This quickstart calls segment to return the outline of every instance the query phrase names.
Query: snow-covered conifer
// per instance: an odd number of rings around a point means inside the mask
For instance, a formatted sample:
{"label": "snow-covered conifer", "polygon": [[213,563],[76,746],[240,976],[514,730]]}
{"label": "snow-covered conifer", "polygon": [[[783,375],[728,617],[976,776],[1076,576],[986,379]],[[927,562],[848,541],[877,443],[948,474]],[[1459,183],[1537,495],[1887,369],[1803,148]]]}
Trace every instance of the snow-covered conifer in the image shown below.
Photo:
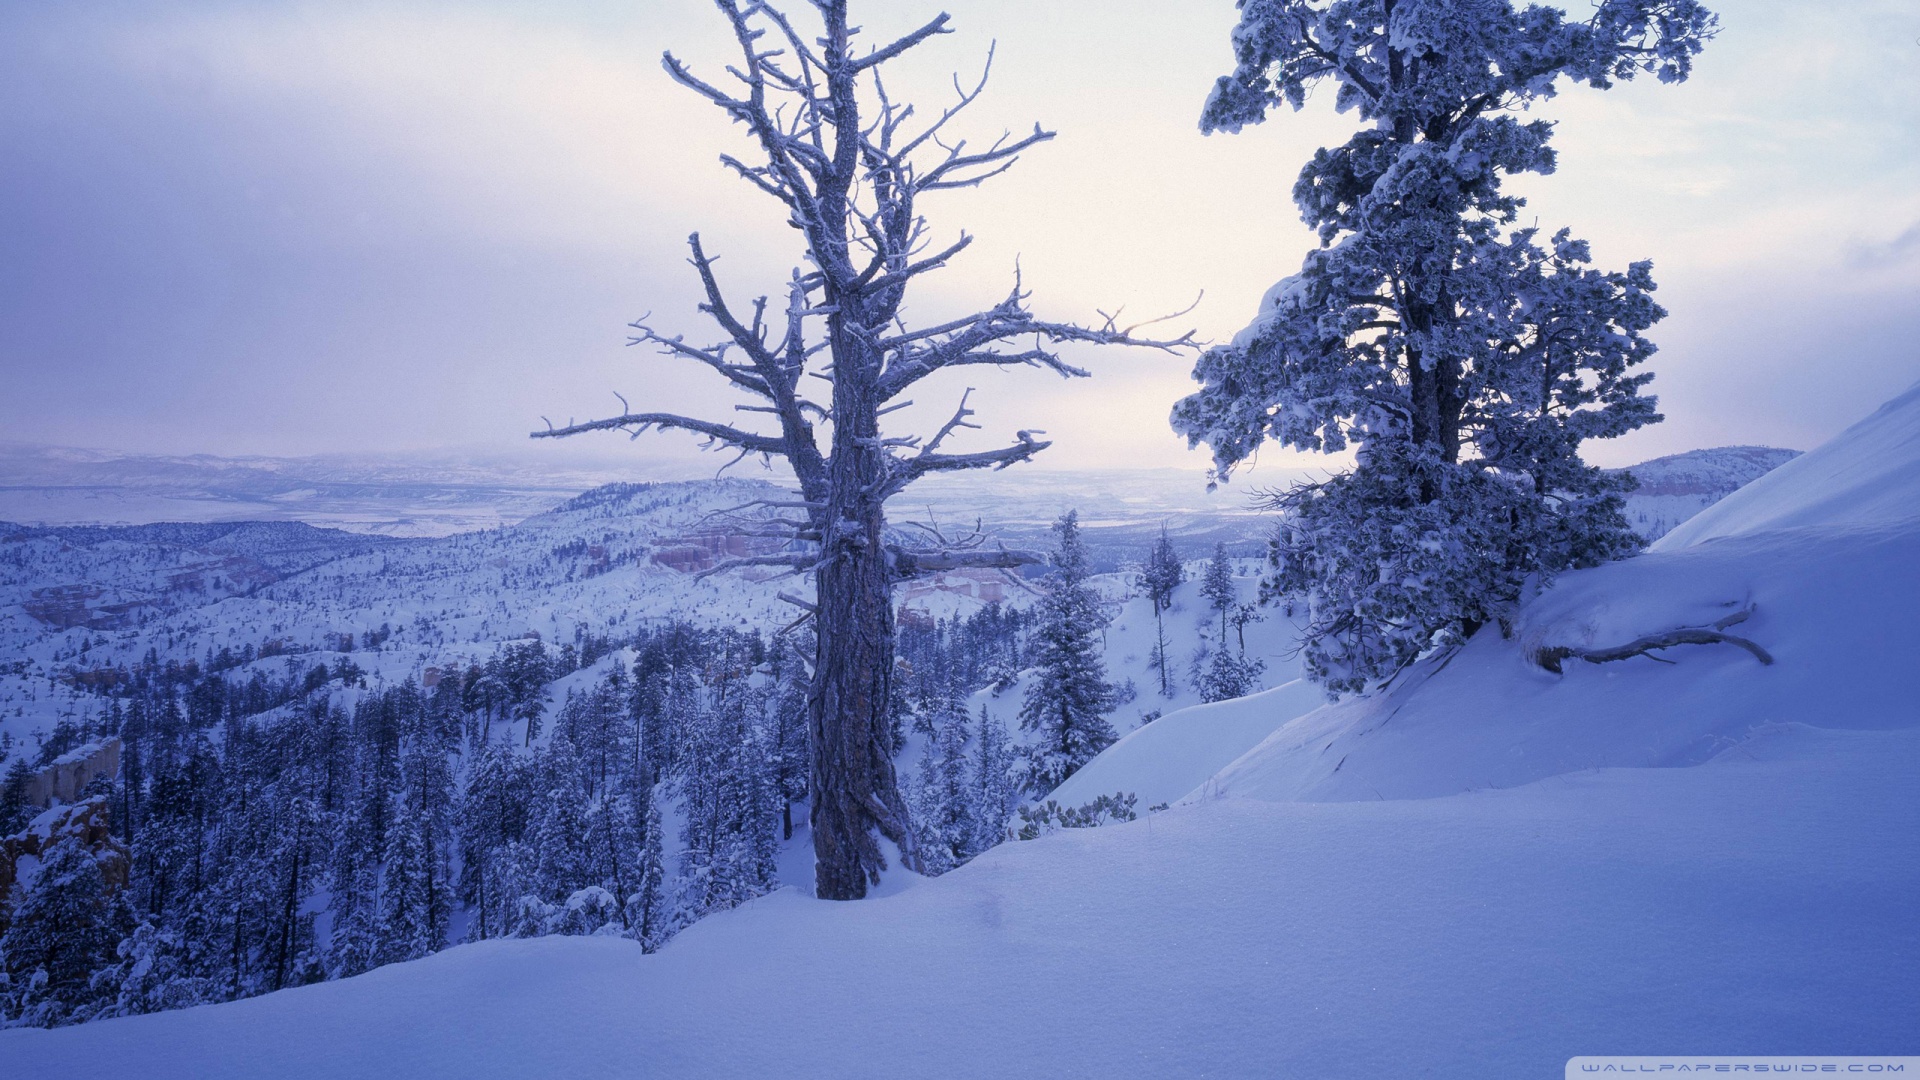
{"label": "snow-covered conifer", "polygon": [[968,776],[967,744],[971,717],[957,687],[950,685],[936,697],[924,718],[926,740],[911,795],[925,873],[936,875],[957,866],[971,856],[978,829],[974,819],[975,794]]}
{"label": "snow-covered conifer", "polygon": [[810,680],[798,645],[783,644],[776,654],[778,665],[775,685],[770,704],[775,759],[772,763],[775,788],[781,798],[782,839],[791,839],[793,832],[793,804],[806,799],[810,763],[807,700]]}
{"label": "snow-covered conifer", "polygon": [[1221,619],[1221,643],[1225,643],[1229,613],[1237,597],[1237,593],[1233,580],[1233,567],[1224,543],[1217,543],[1212,557],[1207,566],[1200,590],[1202,597],[1208,601],[1210,608],[1219,612]]}
{"label": "snow-covered conifer", "polygon": [[1019,799],[1019,788],[1015,774],[1018,759],[1004,726],[983,704],[979,712],[972,775],[974,802],[972,814],[975,831],[969,850],[970,857],[1005,841],[1008,822]]}
{"label": "snow-covered conifer", "polygon": [[35,772],[22,753],[11,760],[4,775],[0,780],[0,836],[8,835],[20,830],[32,816],[29,812],[31,805],[27,799],[28,786]]}
{"label": "snow-covered conifer", "polygon": [[644,813],[635,891],[626,899],[629,932],[649,953],[663,944],[671,924],[663,849],[662,832],[663,826],[655,791],[649,788],[639,794],[644,800]]}
{"label": "snow-covered conifer", "polygon": [[9,927],[0,938],[0,968],[8,977],[8,991],[0,1000],[7,1022],[32,1026],[49,1026],[88,1018],[96,1006],[92,975],[111,960],[125,928],[116,925],[124,908],[108,902],[102,869],[93,852],[76,836],[56,840],[40,857],[40,865],[30,884],[15,884]]}
{"label": "snow-covered conifer", "polygon": [[143,922],[115,948],[119,962],[94,973],[92,986],[104,999],[98,1018],[136,1015],[186,1007],[215,999],[206,979],[190,973],[188,949],[179,931],[160,928],[149,922]]}
{"label": "snow-covered conifer", "polygon": [[1317,152],[1295,183],[1294,198],[1322,245],[1263,299],[1258,319],[1230,343],[1207,351],[1194,372],[1203,389],[1175,405],[1175,430],[1212,449],[1219,480],[1269,439],[1303,451],[1358,451],[1353,471],[1280,494],[1276,587],[1307,600],[1306,669],[1332,692],[1348,692],[1506,614],[1526,579],[1619,556],[1636,547],[1619,499],[1631,480],[1584,465],[1577,450],[1584,439],[1616,436],[1658,419],[1645,375],[1629,372],[1655,352],[1644,332],[1662,316],[1648,262],[1617,272],[1595,270],[1586,242],[1517,225],[1524,201],[1502,189],[1507,175],[1552,172],[1551,123],[1518,115],[1566,78],[1601,88],[1645,72],[1671,83],[1685,78],[1716,21],[1696,0],[1601,0],[1584,21],[1539,4],[1517,11],[1509,0],[1396,4],[1372,0],[1269,0],[1244,4],[1234,38],[1238,67],[1219,81],[1203,112],[1204,129],[1236,131],[1283,103],[1300,110],[1315,83],[1334,81],[1337,108],[1356,110],[1365,126],[1342,146]]}
{"label": "snow-covered conifer", "polygon": [[1171,608],[1175,590],[1184,581],[1184,567],[1164,523],[1144,566],[1138,582],[1150,600],[1156,620],[1156,639],[1149,665],[1159,674],[1162,696],[1172,697],[1172,685],[1167,662],[1167,645],[1164,627],[1164,613]]}
{"label": "snow-covered conifer", "polygon": [[1213,650],[1209,662],[1201,674],[1196,687],[1203,701],[1212,702],[1245,696],[1258,688],[1257,677],[1265,665],[1257,659],[1250,660],[1224,644]]}
{"label": "snow-covered conifer", "polygon": [[1045,597],[1038,606],[1038,618],[1030,642],[1035,667],[1020,710],[1021,728],[1035,735],[1027,747],[1024,783],[1029,791],[1040,795],[1058,785],[1113,741],[1115,733],[1104,717],[1114,706],[1114,690],[1107,682],[1098,636],[1107,621],[1087,580],[1091,572],[1079,532],[1077,511],[1070,511],[1053,525],[1060,538]]}

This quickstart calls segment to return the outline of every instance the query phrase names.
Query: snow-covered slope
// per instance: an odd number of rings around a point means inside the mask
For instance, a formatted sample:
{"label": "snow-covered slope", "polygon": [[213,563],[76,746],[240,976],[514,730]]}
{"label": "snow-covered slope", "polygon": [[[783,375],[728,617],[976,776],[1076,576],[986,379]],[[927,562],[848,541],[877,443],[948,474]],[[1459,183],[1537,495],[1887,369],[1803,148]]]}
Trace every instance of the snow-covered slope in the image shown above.
{"label": "snow-covered slope", "polygon": [[1912,839],[1920,830],[1911,780],[1920,749],[1916,731],[1833,733],[1798,727],[1768,730],[1696,769],[1592,771],[1522,788],[1427,800],[1322,804],[1215,800],[1122,825],[1004,846],[946,876],[876,900],[834,905],[786,890],[699,924],[654,956],[618,938],[481,942],[349,979],[239,1002],[63,1029],[0,1031],[0,1068],[19,1077],[56,1075],[82,1060],[91,1075],[203,1080],[580,1076],[853,1078],[1032,1077],[1556,1077],[1569,1055],[1595,1052],[1906,1053],[1920,996],[1920,930],[1909,905],[1920,880]]}
{"label": "snow-covered slope", "polygon": [[1320,688],[1298,677],[1241,699],[1194,705],[1172,712],[1129,733],[1063,783],[1048,797],[1068,807],[1082,806],[1104,794],[1135,793],[1141,809],[1175,800],[1202,786],[1214,774],[1268,737],[1276,727],[1275,718],[1303,714],[1326,701]]}
{"label": "snow-covered slope", "polygon": [[1650,542],[1759,477],[1798,456],[1798,451],[1756,446],[1731,446],[1697,450],[1650,460],[1623,470],[1632,474],[1639,486],[1625,498],[1627,520],[1643,539]]}
{"label": "snow-covered slope", "polygon": [[1670,551],[1719,537],[1801,526],[1827,527],[1902,524],[1920,517],[1920,383],[1910,389],[1814,452],[1789,462],[1679,526],[1655,545],[1656,550]]}
{"label": "snow-covered slope", "polygon": [[[1752,483],[1635,558],[1567,575],[1521,610],[1510,640],[1489,626],[1456,654],[1415,667],[1386,692],[1288,719],[1261,745],[1211,781],[1238,796],[1280,799],[1423,798],[1481,788],[1514,786],[1589,767],[1696,765],[1762,723],[1794,722],[1841,730],[1920,726],[1920,668],[1905,642],[1920,604],[1920,389],[1904,395],[1830,442]],[[1752,609],[1733,631],[1761,645],[1775,662],[1767,666],[1733,645],[1692,645],[1599,666],[1571,659],[1557,675],[1536,660],[1548,646],[1607,647],[1679,627],[1707,626]]]}

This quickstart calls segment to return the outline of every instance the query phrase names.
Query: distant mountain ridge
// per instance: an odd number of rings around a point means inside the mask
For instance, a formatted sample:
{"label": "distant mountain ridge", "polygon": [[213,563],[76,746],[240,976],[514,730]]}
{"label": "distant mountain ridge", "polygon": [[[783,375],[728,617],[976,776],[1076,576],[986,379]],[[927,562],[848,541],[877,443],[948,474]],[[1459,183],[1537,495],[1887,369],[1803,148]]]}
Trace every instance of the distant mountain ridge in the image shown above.
{"label": "distant mountain ridge", "polygon": [[1696,514],[1777,467],[1801,455],[1799,451],[1761,446],[1730,446],[1691,451],[1657,458],[1620,470],[1632,474],[1640,484],[1626,500],[1629,521],[1644,540],[1651,543]]}
{"label": "distant mountain ridge", "polygon": [[[671,477],[647,475],[670,467],[640,460],[620,469],[543,468],[429,456],[413,458],[345,455],[301,458],[136,455],[0,443],[0,519],[57,527],[191,523],[279,522],[393,537],[437,537],[511,525],[551,511],[622,499]],[[1250,506],[1250,490],[1239,486],[1208,492],[1202,473],[1172,469],[1054,471],[1026,467],[990,475],[929,478],[892,503],[894,519],[930,521],[946,531],[964,533],[978,520],[1009,545],[1047,546],[1051,522],[1068,509],[1077,509],[1097,559],[1109,565],[1148,545],[1163,524],[1184,544],[1206,548],[1224,541],[1242,554],[1257,554],[1264,546],[1267,517]],[[1770,447],[1736,446],[1690,451],[1629,467],[1642,485],[1628,500],[1629,521],[1649,541],[1798,453]],[[1310,474],[1302,469],[1261,475],[1261,487],[1280,487]]]}

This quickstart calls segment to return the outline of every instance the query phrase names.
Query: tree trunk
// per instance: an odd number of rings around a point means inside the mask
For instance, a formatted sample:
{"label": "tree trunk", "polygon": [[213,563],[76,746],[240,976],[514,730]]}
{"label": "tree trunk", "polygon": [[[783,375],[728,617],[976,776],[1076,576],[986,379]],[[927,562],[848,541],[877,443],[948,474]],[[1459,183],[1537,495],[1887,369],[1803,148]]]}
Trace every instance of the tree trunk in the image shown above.
{"label": "tree trunk", "polygon": [[1168,672],[1169,661],[1167,656],[1162,610],[1157,598],[1153,598],[1153,603],[1156,619],[1156,639],[1159,661],[1161,692],[1163,697],[1171,697]]}
{"label": "tree trunk", "polygon": [[[861,324],[857,303],[828,319],[834,362],[834,430],[829,500],[816,585],[818,648],[810,698],[812,822],[816,862],[816,895],[823,899],[860,899],[886,866],[875,831],[897,844],[909,869],[917,869],[909,820],[893,767],[893,738],[888,714],[894,659],[894,629],[891,602],[892,572],[885,555],[883,502],[878,493],[885,481],[888,459],[878,444],[877,391],[880,358],[850,323]],[[829,287],[829,303],[846,303]]]}

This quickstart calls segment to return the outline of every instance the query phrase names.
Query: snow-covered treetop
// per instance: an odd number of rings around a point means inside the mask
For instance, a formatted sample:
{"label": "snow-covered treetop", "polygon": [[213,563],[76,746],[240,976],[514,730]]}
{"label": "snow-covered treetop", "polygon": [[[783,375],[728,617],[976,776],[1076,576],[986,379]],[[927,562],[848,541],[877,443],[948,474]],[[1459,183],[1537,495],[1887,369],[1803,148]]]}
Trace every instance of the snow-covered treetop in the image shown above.
{"label": "snow-covered treetop", "polygon": [[1692,59],[1716,29],[1716,18],[1695,0],[1602,0],[1585,21],[1572,20],[1559,8],[1535,4],[1519,10],[1504,0],[1241,0],[1241,19],[1233,34],[1237,70],[1219,79],[1202,115],[1203,131],[1233,131],[1260,120],[1279,101],[1301,109],[1313,85],[1325,77],[1338,81],[1337,108],[1354,110],[1388,128],[1409,122],[1429,141],[1439,141],[1489,111],[1515,107],[1554,93],[1554,85],[1563,75],[1601,89],[1644,72],[1671,83],[1690,75]]}

